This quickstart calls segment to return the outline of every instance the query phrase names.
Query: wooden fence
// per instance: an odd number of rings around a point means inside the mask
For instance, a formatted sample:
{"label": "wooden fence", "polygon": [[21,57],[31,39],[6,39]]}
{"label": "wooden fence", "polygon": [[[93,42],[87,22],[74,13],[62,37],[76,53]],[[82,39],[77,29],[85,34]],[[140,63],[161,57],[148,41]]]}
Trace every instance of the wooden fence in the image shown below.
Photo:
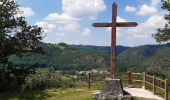
{"label": "wooden fence", "polygon": [[[118,73],[121,74],[126,74],[127,76],[127,78],[121,78],[123,82],[124,81],[128,82],[128,87],[131,88],[135,82],[137,82],[141,83],[142,87],[142,88],[146,89],[148,88],[146,88],[148,84],[150,88],[151,87],[149,90],[150,90],[154,93],[152,94],[156,94],[158,91],[155,90],[163,91],[160,93],[163,94],[163,95],[165,99],[166,100],[168,100],[168,80],[166,79],[164,80],[159,78],[154,75],[149,75],[145,72],[141,73],[134,73],[130,71],[129,71],[125,73]],[[94,76],[102,76],[109,77],[109,76],[108,72],[107,74],[93,74],[89,73],[87,76],[88,88],[90,89],[91,84],[92,82],[91,77]],[[137,79],[133,78],[136,77],[137,77]]]}

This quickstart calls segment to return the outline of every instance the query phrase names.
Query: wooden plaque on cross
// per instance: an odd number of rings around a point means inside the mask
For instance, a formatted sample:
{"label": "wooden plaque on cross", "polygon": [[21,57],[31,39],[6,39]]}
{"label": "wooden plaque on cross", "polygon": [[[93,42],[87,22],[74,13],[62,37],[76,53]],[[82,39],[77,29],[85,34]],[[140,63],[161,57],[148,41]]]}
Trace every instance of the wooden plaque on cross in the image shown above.
{"label": "wooden plaque on cross", "polygon": [[136,27],[137,25],[137,23],[135,22],[118,22],[116,21],[117,17],[117,4],[115,3],[113,3],[112,8],[112,22],[110,23],[94,23],[93,26],[96,27],[111,27],[112,29],[111,34],[112,32],[111,39],[111,66],[112,68],[110,77],[113,78],[115,78],[116,68],[116,27]]}

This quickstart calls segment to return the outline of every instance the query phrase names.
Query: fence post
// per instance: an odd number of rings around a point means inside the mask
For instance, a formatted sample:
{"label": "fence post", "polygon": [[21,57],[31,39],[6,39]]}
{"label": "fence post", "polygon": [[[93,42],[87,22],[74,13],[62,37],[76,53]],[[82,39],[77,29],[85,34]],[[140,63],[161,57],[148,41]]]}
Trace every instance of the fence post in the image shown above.
{"label": "fence post", "polygon": [[90,89],[90,84],[91,86],[90,81],[90,76],[91,78],[90,73],[88,73],[88,89]]}
{"label": "fence post", "polygon": [[153,94],[155,94],[155,84],[156,78],[155,80],[155,75],[153,75]]}
{"label": "fence post", "polygon": [[166,79],[165,82],[165,100],[168,100],[168,79]]}
{"label": "fence post", "polygon": [[131,88],[132,86],[132,72],[130,71],[128,71],[128,87]]}
{"label": "fence post", "polygon": [[143,83],[142,88],[145,89],[146,89],[146,72],[143,72],[143,76],[142,85]]}

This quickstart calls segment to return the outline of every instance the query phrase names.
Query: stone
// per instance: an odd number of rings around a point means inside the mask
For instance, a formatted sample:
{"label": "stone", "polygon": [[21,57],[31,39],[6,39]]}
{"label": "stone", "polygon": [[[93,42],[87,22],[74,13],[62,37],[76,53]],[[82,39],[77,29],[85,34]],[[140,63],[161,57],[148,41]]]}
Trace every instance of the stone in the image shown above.
{"label": "stone", "polygon": [[93,91],[93,100],[131,100],[131,95],[130,95],[126,92],[123,90],[123,88],[122,84],[121,79],[113,79],[107,78],[106,80],[105,78],[104,87],[102,91],[99,90]]}
{"label": "stone", "polygon": [[113,79],[107,78],[106,80],[105,78],[105,83],[103,91],[103,94],[107,94],[117,96],[123,96],[123,88],[121,82],[121,80],[119,79]]}

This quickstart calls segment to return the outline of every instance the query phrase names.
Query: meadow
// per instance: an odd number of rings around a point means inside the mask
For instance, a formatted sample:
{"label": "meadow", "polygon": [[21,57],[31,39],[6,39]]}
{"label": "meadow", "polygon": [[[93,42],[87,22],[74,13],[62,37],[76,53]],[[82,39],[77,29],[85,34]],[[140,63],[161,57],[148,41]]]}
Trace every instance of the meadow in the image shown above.
{"label": "meadow", "polygon": [[[102,89],[103,85],[103,83],[102,82],[94,83],[91,85],[91,89],[88,89],[87,83],[83,82],[84,83],[80,83],[76,86],[78,87],[72,88],[68,88],[62,89],[64,88],[55,89],[55,88],[43,90],[41,91],[33,91],[17,92],[8,92],[1,94],[0,95],[0,100],[92,100],[92,91],[98,89]],[[146,100],[148,99],[133,97],[133,100]],[[127,86],[127,84],[122,84],[125,86]],[[169,91],[169,95],[170,97],[170,93]],[[136,86],[139,87],[139,85]]]}

